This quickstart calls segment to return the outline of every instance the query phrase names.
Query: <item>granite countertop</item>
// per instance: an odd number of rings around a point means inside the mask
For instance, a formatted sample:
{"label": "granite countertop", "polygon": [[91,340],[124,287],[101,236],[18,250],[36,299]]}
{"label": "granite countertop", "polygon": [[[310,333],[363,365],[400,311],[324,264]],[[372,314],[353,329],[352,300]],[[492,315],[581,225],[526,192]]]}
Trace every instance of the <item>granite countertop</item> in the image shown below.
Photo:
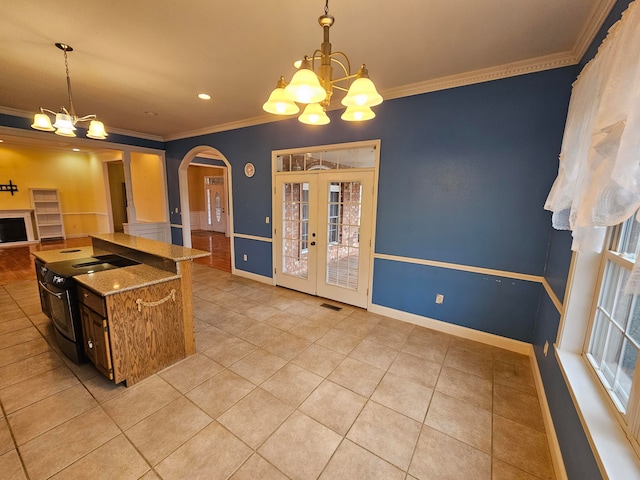
{"label": "granite countertop", "polygon": [[94,253],[93,247],[89,246],[83,247],[72,247],[60,250],[48,250],[31,252],[33,256],[46,263],[51,263],[61,261],[92,257]]}
{"label": "granite countertop", "polygon": [[154,240],[129,235],[121,233],[110,233],[108,234],[99,234],[91,235],[91,237],[106,242],[163,258],[176,262],[203,257],[212,255],[208,252],[195,249],[187,248]]}
{"label": "granite countertop", "polygon": [[148,265],[142,264],[88,274],[79,275],[74,277],[77,282],[101,295],[106,296],[122,292],[181,278],[181,275],[159,269]]}

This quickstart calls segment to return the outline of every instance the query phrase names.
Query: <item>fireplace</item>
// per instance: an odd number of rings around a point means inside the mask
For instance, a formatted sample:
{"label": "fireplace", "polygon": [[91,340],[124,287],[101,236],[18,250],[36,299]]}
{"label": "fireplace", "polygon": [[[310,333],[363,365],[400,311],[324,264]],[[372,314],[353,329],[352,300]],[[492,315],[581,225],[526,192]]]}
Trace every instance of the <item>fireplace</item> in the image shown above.
{"label": "fireplace", "polygon": [[31,210],[0,210],[0,247],[5,246],[14,246],[35,243],[31,214]]}

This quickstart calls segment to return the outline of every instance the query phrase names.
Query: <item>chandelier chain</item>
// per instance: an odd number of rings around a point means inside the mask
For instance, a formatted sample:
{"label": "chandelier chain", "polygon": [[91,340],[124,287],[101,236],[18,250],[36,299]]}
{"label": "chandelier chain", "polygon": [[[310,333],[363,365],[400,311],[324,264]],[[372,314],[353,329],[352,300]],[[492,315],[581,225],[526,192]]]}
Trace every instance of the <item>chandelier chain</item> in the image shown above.
{"label": "chandelier chain", "polygon": [[67,50],[63,48],[65,63],[66,77],[68,92],[70,110],[69,113],[73,116],[75,117],[75,111],[72,98],[71,87],[70,76],[68,64]]}
{"label": "chandelier chain", "polygon": [[325,15],[328,15],[328,11],[329,9],[328,4],[328,0],[326,0],[324,9]]}

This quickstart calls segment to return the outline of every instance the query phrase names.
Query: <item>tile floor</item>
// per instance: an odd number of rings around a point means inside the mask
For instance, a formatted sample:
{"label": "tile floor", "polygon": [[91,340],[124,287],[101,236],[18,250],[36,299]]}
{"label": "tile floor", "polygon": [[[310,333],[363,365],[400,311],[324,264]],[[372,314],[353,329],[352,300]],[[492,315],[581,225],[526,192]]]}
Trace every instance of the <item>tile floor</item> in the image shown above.
{"label": "tile floor", "polygon": [[89,365],[76,366],[60,355],[52,339],[50,322],[40,311],[35,280],[19,281],[0,285],[0,476],[4,479],[228,479],[495,479],[553,479],[550,455],[528,357],[343,306],[339,313],[320,306],[321,299],[243,279],[211,268],[194,265],[194,304],[198,353],[129,388],[110,384]]}

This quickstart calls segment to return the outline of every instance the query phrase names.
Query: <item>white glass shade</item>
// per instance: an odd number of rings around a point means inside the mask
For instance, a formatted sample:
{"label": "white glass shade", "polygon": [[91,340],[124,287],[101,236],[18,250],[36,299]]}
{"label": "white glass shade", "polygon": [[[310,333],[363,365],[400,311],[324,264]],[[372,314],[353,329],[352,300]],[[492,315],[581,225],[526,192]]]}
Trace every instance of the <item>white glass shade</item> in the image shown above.
{"label": "white glass shade", "polygon": [[90,123],[86,136],[93,139],[105,139],[108,134],[106,132],[104,126],[102,122],[93,119]]}
{"label": "white glass shade", "polygon": [[76,137],[76,133],[75,135],[74,129],[64,128],[61,127],[56,129],[55,134],[62,136],[69,137]]}
{"label": "white glass shade", "polygon": [[53,131],[55,130],[51,123],[51,121],[48,115],[43,113],[39,113],[34,115],[34,120],[31,126],[32,128],[43,131]]}
{"label": "white glass shade", "polygon": [[[58,113],[56,116],[56,120],[52,127],[58,129],[62,129],[66,131],[71,131],[75,130],[73,123],[72,117],[70,115],[62,113]],[[65,134],[60,134],[63,135]]]}
{"label": "white glass shade", "polygon": [[297,118],[300,122],[311,125],[324,125],[330,122],[329,118],[320,104],[316,103],[313,103],[306,106],[302,114]]}
{"label": "white glass shade", "polygon": [[309,104],[320,102],[326,98],[327,93],[320,83],[317,76],[312,70],[305,68],[300,68],[294,75],[290,83],[285,87],[284,91],[294,102]]}
{"label": "white glass shade", "polygon": [[273,90],[268,100],[263,106],[263,108],[266,112],[278,115],[288,115],[297,114],[300,110],[290,97],[285,94],[285,88],[278,87]]}
{"label": "white glass shade", "polygon": [[384,100],[382,98],[378,93],[373,82],[368,78],[362,77],[356,79],[351,85],[346,96],[343,98],[341,103],[346,106],[357,106],[364,107],[362,106],[370,107],[378,105]]}
{"label": "white glass shade", "polygon": [[371,108],[366,106],[362,107],[358,106],[348,106],[344,112],[341,117],[342,120],[349,121],[364,121],[372,119],[375,117],[375,113],[371,109]]}

